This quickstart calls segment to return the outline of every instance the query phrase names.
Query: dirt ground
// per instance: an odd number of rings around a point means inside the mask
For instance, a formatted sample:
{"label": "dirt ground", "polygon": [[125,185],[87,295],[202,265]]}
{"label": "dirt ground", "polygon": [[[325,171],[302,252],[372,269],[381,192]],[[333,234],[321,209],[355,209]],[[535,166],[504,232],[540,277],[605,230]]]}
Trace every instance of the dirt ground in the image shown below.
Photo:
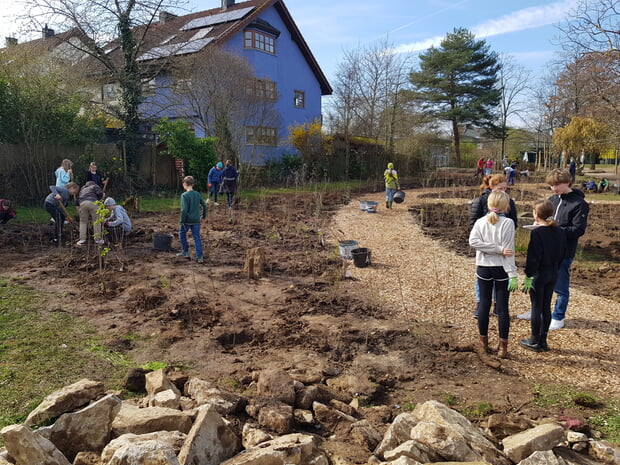
{"label": "dirt ground", "polygon": [[[449,325],[430,328],[427,323],[404,318],[370,292],[363,280],[345,279],[337,247],[338,233],[332,230],[331,217],[339,207],[356,199],[349,193],[311,193],[264,197],[249,204],[242,201],[234,210],[212,206],[202,232],[206,263],[202,264],[176,257],[178,214],[130,213],[136,226],[124,247],[112,247],[102,270],[95,247],[76,248],[77,232],[68,227],[67,245],[57,249],[50,246],[51,226],[14,224],[0,230],[4,259],[0,271],[48,294],[46,311],[62,308],[88,320],[106,341],[109,348],[129,355],[139,363],[164,360],[204,379],[247,389],[254,371],[279,366],[310,382],[319,382],[326,373],[346,373],[378,383],[382,388],[371,398],[364,399],[368,405],[386,405],[391,416],[414,404],[431,398],[451,403],[460,411],[470,411],[482,401],[491,403],[493,412],[522,411],[536,418],[552,414],[588,417],[590,410],[543,409],[533,404],[533,385],[509,370],[496,370],[482,363],[474,352],[453,349],[454,328]],[[596,255],[595,265],[576,262],[573,285],[620,303],[620,202],[591,205],[589,232],[582,240],[584,251]],[[475,197],[475,187],[410,188],[420,197],[427,195],[439,201],[425,206],[423,216],[412,194],[407,207],[426,232],[443,246],[469,257],[467,212],[462,200]],[[251,279],[243,272],[246,250],[262,246],[266,262],[264,275]],[[539,195],[535,184],[512,190],[522,212]],[[153,233],[174,233],[173,251],[158,251],[153,248]]]}

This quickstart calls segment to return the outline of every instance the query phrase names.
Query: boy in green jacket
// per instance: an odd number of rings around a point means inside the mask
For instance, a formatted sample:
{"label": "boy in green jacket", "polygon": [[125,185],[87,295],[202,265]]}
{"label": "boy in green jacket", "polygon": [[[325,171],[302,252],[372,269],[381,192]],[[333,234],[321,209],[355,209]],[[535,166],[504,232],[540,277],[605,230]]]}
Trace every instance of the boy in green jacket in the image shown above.
{"label": "boy in green jacket", "polygon": [[181,212],[179,237],[183,250],[176,255],[182,257],[189,258],[189,246],[187,240],[187,231],[190,230],[195,244],[197,262],[202,264],[203,260],[202,242],[200,236],[200,227],[201,219],[205,219],[207,215],[207,206],[199,192],[194,191],[193,187],[195,183],[193,176],[186,176],[183,180],[183,186],[185,191],[181,196]]}

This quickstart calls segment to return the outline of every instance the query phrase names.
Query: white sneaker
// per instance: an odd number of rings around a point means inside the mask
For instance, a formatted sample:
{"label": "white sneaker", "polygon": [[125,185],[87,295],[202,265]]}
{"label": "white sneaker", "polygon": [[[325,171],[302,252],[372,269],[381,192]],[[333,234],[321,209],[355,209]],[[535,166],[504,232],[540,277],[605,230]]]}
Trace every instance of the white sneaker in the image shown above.
{"label": "white sneaker", "polygon": [[526,320],[531,320],[531,310],[521,314],[517,315],[518,320],[519,319]]}
{"label": "white sneaker", "polygon": [[206,204],[209,204],[210,203],[210,199],[209,198],[206,200]]}
{"label": "white sneaker", "polygon": [[76,245],[78,246],[82,246],[86,244],[86,241],[84,240],[81,240],[77,241]]}
{"label": "white sneaker", "polygon": [[215,207],[216,206],[217,206],[221,205],[217,202],[214,202]]}
{"label": "white sneaker", "polygon": [[103,240],[96,240],[95,243],[97,245],[104,245],[105,243],[105,241]]}
{"label": "white sneaker", "polygon": [[564,320],[560,320],[552,319],[549,328],[551,330],[556,330],[560,329],[564,327]]}

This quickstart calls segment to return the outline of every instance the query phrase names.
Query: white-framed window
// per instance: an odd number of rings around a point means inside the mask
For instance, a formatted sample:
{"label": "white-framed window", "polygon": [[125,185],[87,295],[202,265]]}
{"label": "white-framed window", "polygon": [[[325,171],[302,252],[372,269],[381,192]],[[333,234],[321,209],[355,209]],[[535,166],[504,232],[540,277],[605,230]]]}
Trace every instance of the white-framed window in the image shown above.
{"label": "white-framed window", "polygon": [[277,128],[270,127],[254,126],[246,126],[246,145],[258,145],[277,146]]}
{"label": "white-framed window", "polygon": [[253,49],[262,51],[271,54],[275,54],[275,37],[265,33],[259,31],[251,30],[246,30],[244,33],[244,48],[249,49]]}
{"label": "white-framed window", "polygon": [[297,108],[305,108],[305,91],[295,90],[294,93],[294,106]]}

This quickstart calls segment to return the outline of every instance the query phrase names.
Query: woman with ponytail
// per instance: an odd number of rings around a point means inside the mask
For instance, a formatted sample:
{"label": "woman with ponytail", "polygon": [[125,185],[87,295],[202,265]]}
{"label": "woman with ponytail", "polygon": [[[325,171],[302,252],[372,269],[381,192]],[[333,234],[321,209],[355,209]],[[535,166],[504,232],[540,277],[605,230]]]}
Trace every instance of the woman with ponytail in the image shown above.
{"label": "woman with ponytail", "polygon": [[533,215],[535,228],[531,231],[530,241],[528,247],[525,269],[526,277],[522,288],[523,292],[529,292],[531,303],[531,335],[529,339],[521,339],[520,346],[538,352],[548,350],[547,336],[551,322],[551,302],[558,275],[558,271],[567,252],[566,239],[564,232],[553,218],[554,210],[553,204],[548,200],[539,200],[534,205]]}
{"label": "woman with ponytail", "polygon": [[479,339],[485,351],[489,353],[488,336],[489,313],[492,301],[493,288],[495,287],[496,297],[496,310],[498,314],[499,344],[498,356],[505,359],[508,355],[507,348],[510,323],[508,305],[509,291],[518,290],[517,271],[514,255],[515,226],[513,221],[506,216],[509,210],[510,199],[507,193],[500,191],[495,191],[488,195],[488,213],[476,221],[469,236],[469,245],[476,250],[476,274],[480,291],[480,302],[478,316]]}

